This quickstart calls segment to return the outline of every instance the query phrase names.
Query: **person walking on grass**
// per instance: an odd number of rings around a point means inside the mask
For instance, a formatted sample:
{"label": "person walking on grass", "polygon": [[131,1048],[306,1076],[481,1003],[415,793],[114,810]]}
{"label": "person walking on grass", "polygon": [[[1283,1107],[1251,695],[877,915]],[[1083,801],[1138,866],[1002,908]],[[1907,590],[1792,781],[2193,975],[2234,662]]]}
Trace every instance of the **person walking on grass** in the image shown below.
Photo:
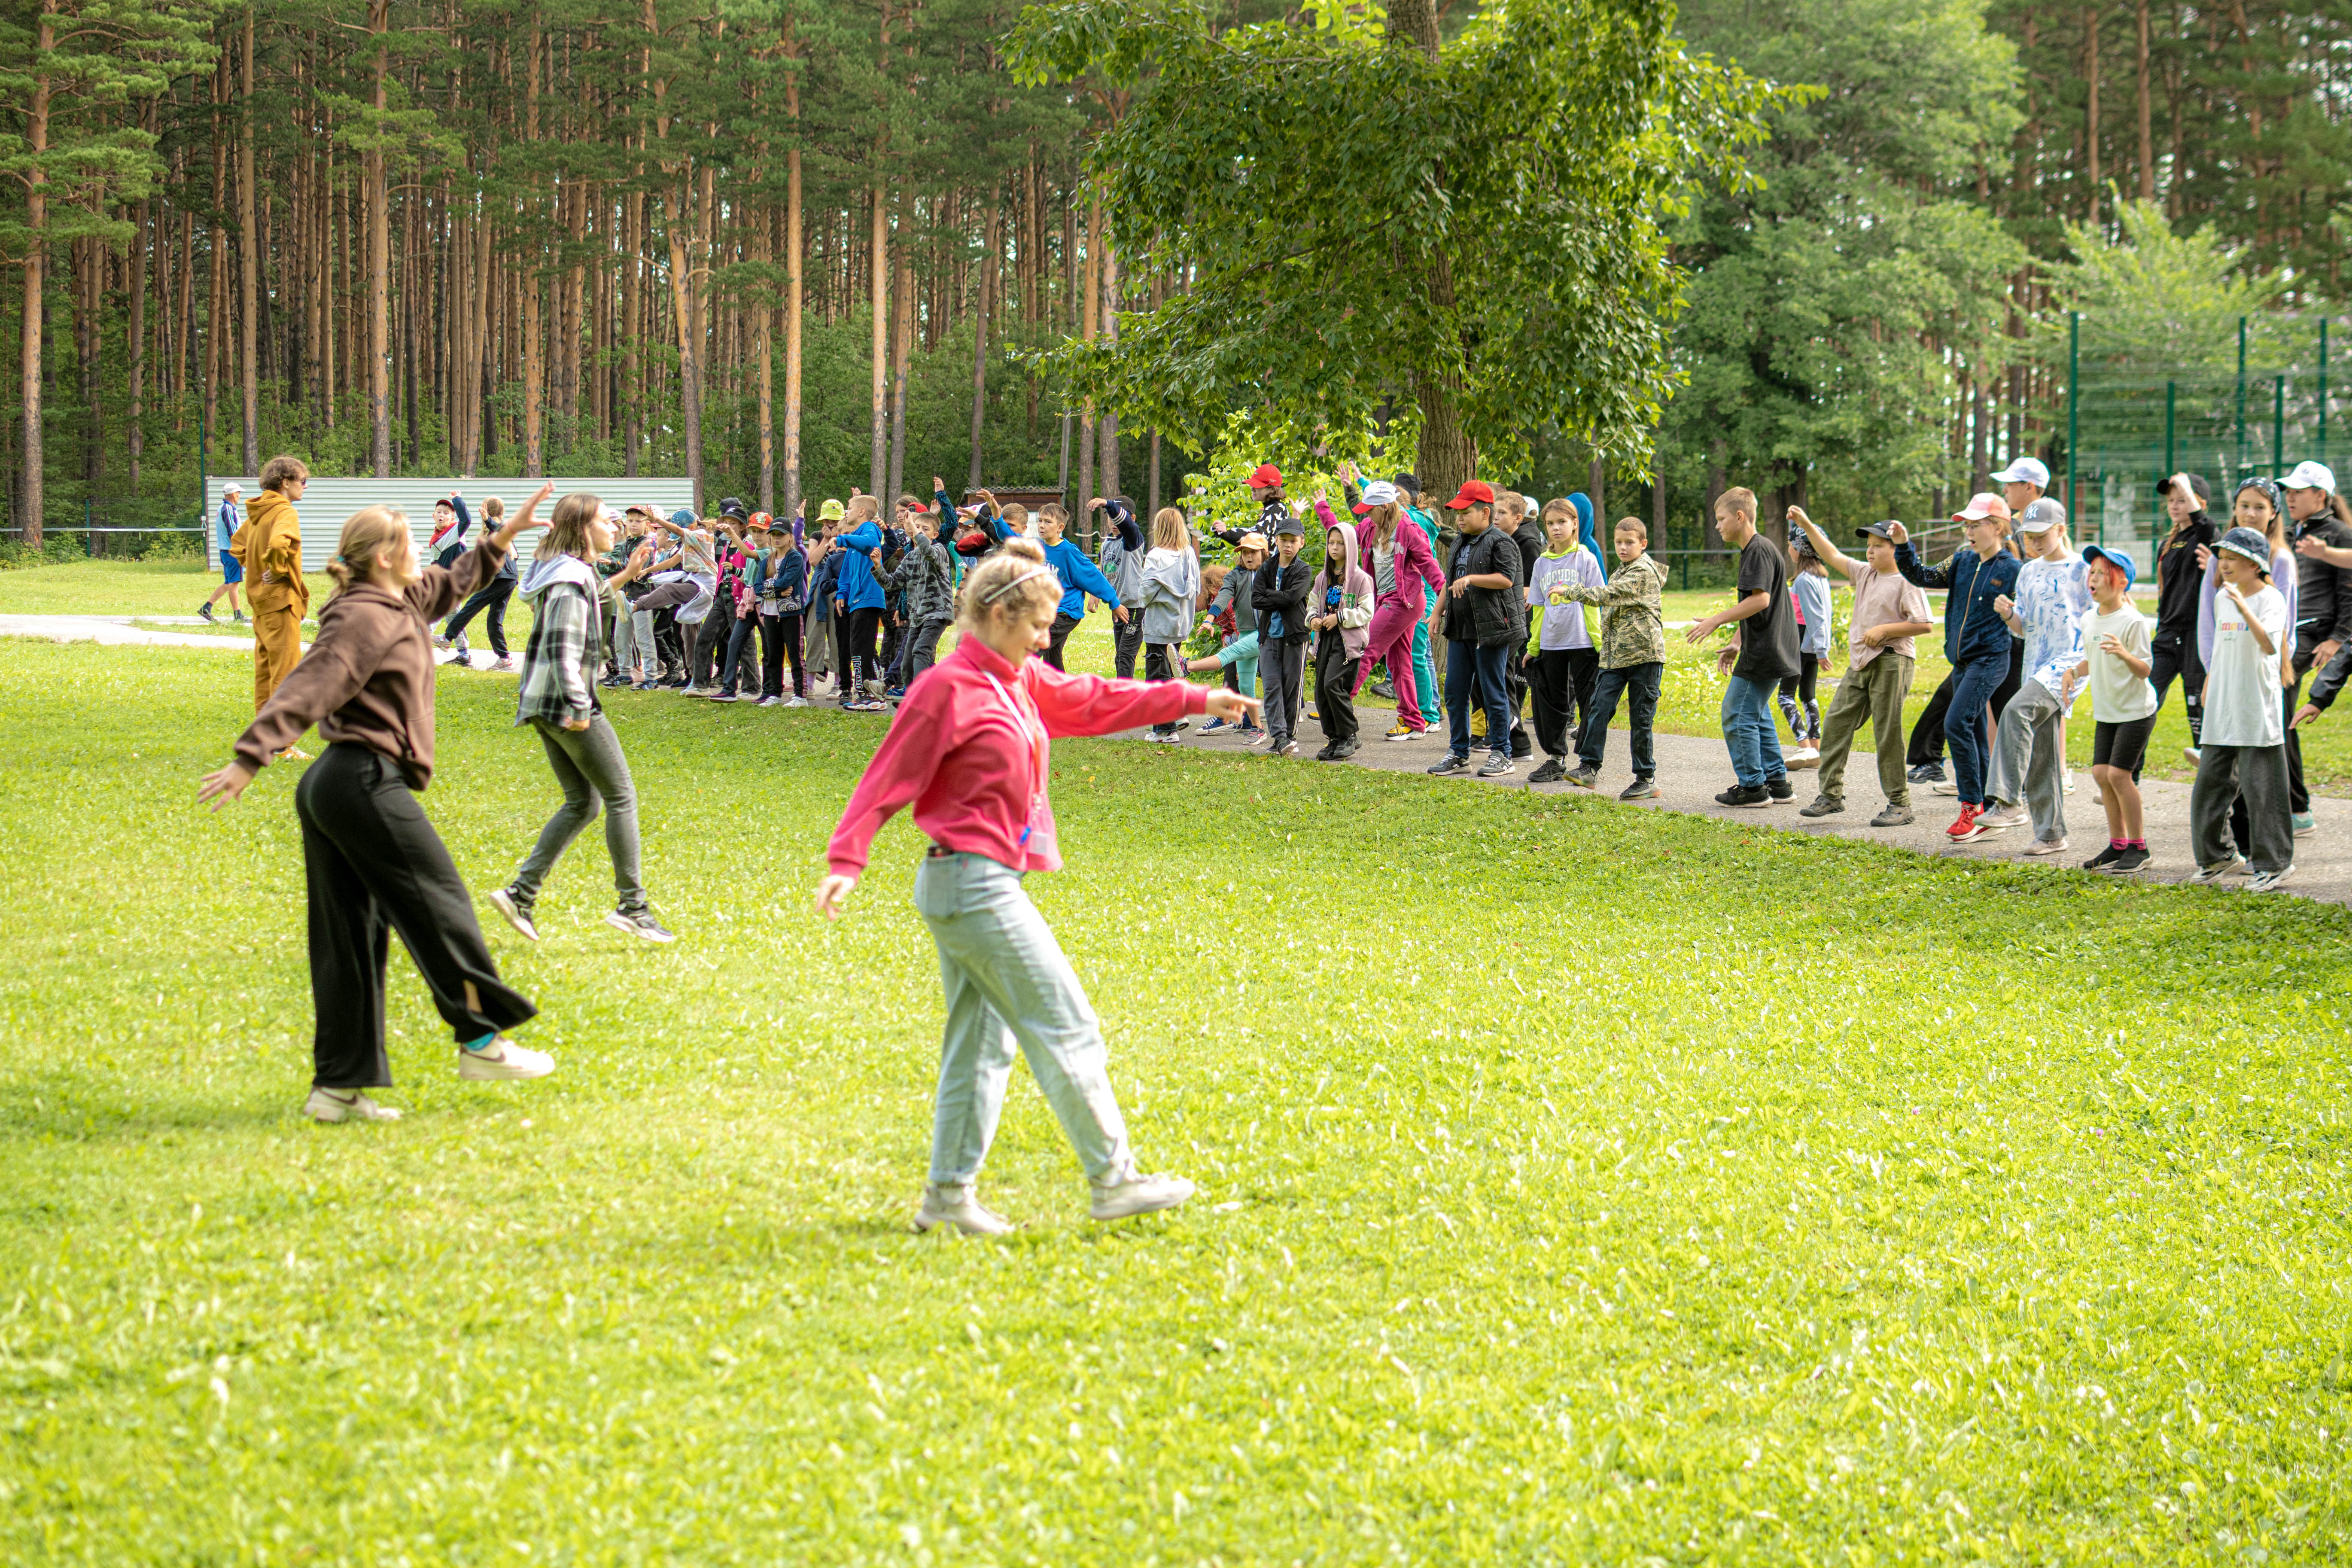
{"label": "person walking on grass", "polygon": [[1793,797],[1772,716],[1772,699],[1780,679],[1800,669],[1795,604],[1788,590],[1788,563],[1779,545],[1757,528],[1757,500],[1751,489],[1735,486],[1717,500],[1715,510],[1716,531],[1738,555],[1737,600],[1733,605],[1699,620],[1685,635],[1689,645],[1700,645],[1727,626],[1735,628],[1732,645],[1718,655],[1718,667],[1727,678],[1719,717],[1735,773],[1735,786],[1715,796],[1718,805],[1739,808],[1761,808]]}
{"label": "person walking on grass", "polygon": [[874,836],[899,810],[911,807],[917,827],[933,841],[916,873],[914,900],[938,947],[946,1009],[929,1168],[914,1228],[995,1236],[1014,1227],[981,1201],[976,1184],[998,1122],[1013,1054],[1024,1054],[1092,1184],[1091,1216],[1104,1222],[1178,1205],[1195,1191],[1188,1179],[1138,1172],[1110,1080],[1102,1031],[1081,982],[1022,885],[1027,872],[1058,870],[1062,864],[1049,795],[1051,738],[1097,735],[1203,711],[1228,718],[1250,715],[1258,704],[1238,694],[1181,681],[1138,682],[1066,674],[1031,656],[1047,647],[1063,589],[1034,541],[1013,539],[973,568],[961,597],[960,642],[908,695],[848,802],[827,848],[828,871],[815,889],[816,913],[837,919],[866,866]]}
{"label": "person walking on grass", "polygon": [[601,658],[596,603],[602,590],[592,561],[610,548],[614,531],[597,496],[573,491],[557,503],[545,542],[519,590],[534,613],[531,631],[525,647],[516,724],[535,730],[564,798],[508,885],[488,894],[488,900],[520,934],[537,942],[534,907],[546,880],[574,839],[602,811],[618,900],[606,923],[621,931],[662,944],[675,940],[651,911],[643,885],[637,810],[631,773],[617,735],[599,701],[593,677]]}
{"label": "person walking on grass", "polygon": [[1621,565],[1604,589],[1570,582],[1560,587],[1569,602],[1599,605],[1601,624],[1599,666],[1587,718],[1577,739],[1579,767],[1564,775],[1564,782],[1584,788],[1593,787],[1604,756],[1607,733],[1621,697],[1630,695],[1631,753],[1633,780],[1618,797],[1626,802],[1657,797],[1653,726],[1662,688],[1665,650],[1662,599],[1665,571],[1647,552],[1647,527],[1630,515],[1617,521],[1612,540]]}
{"label": "person walking on grass", "polygon": [[2252,529],[2231,528],[2213,552],[2221,579],[2212,653],[2208,664],[2203,742],[2189,805],[2196,868],[2187,880],[2208,884],[2249,867],[2231,840],[2230,817],[2232,805],[2242,794],[2247,812],[2252,875],[2246,890],[2263,893],[2280,889],[2293,874],[2294,842],[2279,664],[2290,633],[2286,599],[2271,584],[2271,542]]}
{"label": "person walking on grass", "polygon": [[214,622],[213,605],[226,595],[236,624],[242,625],[247,620],[237,601],[238,588],[243,580],[242,567],[232,550],[234,540],[243,522],[240,509],[242,486],[234,480],[224,485],[223,498],[215,521],[218,547],[217,559],[224,581],[199,607],[197,616],[208,624]]}
{"label": "person walking on grass", "polygon": [[1325,531],[1325,562],[1309,588],[1309,628],[1316,636],[1316,710],[1327,742],[1318,754],[1318,761],[1342,762],[1360,750],[1359,723],[1353,700],[1377,595],[1372,578],[1358,563],[1356,527],[1340,522],[1319,494],[1314,506]]}
{"label": "person walking on grass", "polygon": [[1923,564],[1900,522],[1890,526],[1897,569],[1915,586],[1946,589],[1945,650],[1956,677],[1945,726],[1956,773],[1960,812],[1945,832],[1953,842],[1969,841],[1983,835],[1978,821],[1983,811],[1990,733],[1990,705],[2009,677],[2014,640],[1995,603],[2015,590],[2021,563],[2004,548],[2012,518],[2001,497],[1979,492],[1954,520],[1963,524],[1966,544],[1939,567]]}
{"label": "person walking on grass", "polygon": [[2023,640],[2025,679],[1998,716],[1992,766],[1987,787],[1988,809],[1979,816],[1978,826],[1988,834],[2031,823],[2034,838],[2022,853],[2032,858],[2056,855],[2067,847],[2063,805],[2065,776],[2063,721],[2082,687],[2082,621],[2093,609],[2085,561],[2068,549],[2063,504],[2045,497],[2030,504],[2016,524],[2023,555],[2014,596],[1996,598],[1993,606],[2014,636]]}
{"label": "person walking on grass", "polygon": [[1591,716],[1600,658],[1601,612],[1591,600],[1580,601],[1568,594],[1571,586],[1596,592],[1605,584],[1601,564],[1582,539],[1580,510],[1568,500],[1557,500],[1545,506],[1541,520],[1548,544],[1531,570],[1526,594],[1533,625],[1526,663],[1534,713],[1535,743],[1547,758],[1529,776],[1529,784],[1558,782],[1566,775],[1568,752]]}
{"label": "person walking on grass", "polygon": [[1897,524],[1881,521],[1855,531],[1865,546],[1865,559],[1858,562],[1840,552],[1801,508],[1791,506],[1787,514],[1827,568],[1850,581],[1854,592],[1849,635],[1849,666],[1822,721],[1817,798],[1799,814],[1813,819],[1843,813],[1844,775],[1854,737],[1865,721],[1872,726],[1878,777],[1886,804],[1869,824],[1879,828],[1909,826],[1916,820],[1909,798],[1903,734],[1903,708],[1912,685],[1916,666],[1916,638],[1933,632],[1927,595],[1897,571],[1893,536]]}
{"label": "person walking on grass", "polygon": [[[295,508],[307,487],[308,467],[291,455],[279,455],[265,464],[260,478],[261,489],[247,509],[246,522],[231,542],[245,577],[251,579],[247,594],[253,611],[256,710],[258,713],[301,658],[300,627],[309,612],[310,593],[303,563],[299,515]],[[297,761],[309,759],[292,745],[299,731],[288,739],[287,753]]]}
{"label": "person walking on grass", "polygon": [[1249,592],[1259,631],[1259,673],[1265,694],[1263,711],[1268,755],[1297,755],[1295,731],[1300,710],[1307,635],[1307,593],[1314,572],[1311,565],[1299,558],[1304,542],[1301,524],[1284,506],[1268,507],[1267,514],[1276,516],[1275,549],[1259,570]]}
{"label": "person walking on grass", "polygon": [[[2133,875],[2152,865],[2145,833],[2138,774],[2161,700],[2149,678],[2157,658],[2146,618],[2128,598],[2137,569],[2128,553],[2092,544],[2082,551],[2095,608],[2084,622],[2081,674],[2091,690],[2095,728],[2092,771],[2107,822],[2108,845],[2083,865],[2085,870],[2117,875]],[[2193,626],[2189,652],[2194,657]]]}
{"label": "person walking on grass", "polygon": [[[1090,504],[1103,510],[1108,523],[1097,553],[1097,567],[1104,578],[1113,585],[1114,667],[1120,679],[1132,679],[1142,645],[1142,614],[1145,593],[1143,567],[1148,550],[1141,526],[1127,497],[1112,497],[1106,500],[1098,497]],[[1244,621],[1244,630],[1255,630],[1254,623]]]}
{"label": "person walking on grass", "polygon": [[[1144,601],[1141,614],[1147,678],[1155,681],[1183,680],[1181,646],[1192,625],[1193,605],[1201,585],[1200,563],[1181,510],[1171,506],[1160,508],[1152,520],[1150,549],[1143,563]],[[1174,744],[1189,721],[1171,721],[1154,725],[1150,738],[1159,743]]]}
{"label": "person walking on grass", "polygon": [[1427,771],[1438,775],[1470,772],[1471,703],[1474,689],[1486,718],[1489,760],[1476,770],[1480,777],[1506,776],[1514,771],[1507,672],[1509,657],[1525,637],[1517,542],[1495,524],[1496,493],[1485,481],[1471,479],[1445,505],[1458,519],[1459,538],[1452,552],[1444,611],[1447,668],[1445,679],[1449,753]]}
{"label": "person walking on grass", "polygon": [[407,519],[397,508],[368,507],[346,521],[329,572],[337,586],[322,609],[315,644],[236,742],[235,760],[203,779],[197,797],[217,810],[238,798],[260,770],[314,723],[328,745],[294,788],[308,887],[308,941],[315,1013],[313,1085],[301,1113],[322,1122],[394,1120],[399,1112],[377,1104],[366,1091],[392,1084],[383,1016],[389,934],[396,929],[457,1041],[461,1079],[539,1079],[552,1070],[552,1058],[502,1036],[535,1015],[533,1004],[502,982],[461,877],[416,798],[431,783],[435,755],[435,665],[429,626],[465,594],[495,576],[549,486],[509,524],[486,535],[451,569],[421,564]]}
{"label": "person walking on grass", "polygon": [[1799,671],[1781,679],[1777,690],[1779,707],[1790,730],[1792,747],[1788,762],[1791,769],[1809,769],[1819,765],[1822,722],[1816,693],[1820,664],[1830,656],[1832,637],[1831,589],[1822,558],[1812,551],[1803,532],[1793,530],[1790,543],[1792,570],[1790,590],[1799,616]]}

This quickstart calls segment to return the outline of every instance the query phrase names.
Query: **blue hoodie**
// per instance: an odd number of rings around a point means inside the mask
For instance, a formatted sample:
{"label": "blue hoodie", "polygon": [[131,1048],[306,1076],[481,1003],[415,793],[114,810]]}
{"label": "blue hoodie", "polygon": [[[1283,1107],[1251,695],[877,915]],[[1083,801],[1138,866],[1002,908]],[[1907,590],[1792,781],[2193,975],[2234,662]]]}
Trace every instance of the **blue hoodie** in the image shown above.
{"label": "blue hoodie", "polygon": [[1083,619],[1085,597],[1089,594],[1107,604],[1117,605],[1120,602],[1116,589],[1101,570],[1066,535],[1059,542],[1043,547],[1047,563],[1052,566],[1066,591],[1058,605],[1058,614]]}
{"label": "blue hoodie", "polygon": [[1579,521],[1580,542],[1597,563],[1606,560],[1600,551],[1595,526],[1594,505],[1587,495],[1580,491],[1572,493],[1567,498],[1574,508]]}
{"label": "blue hoodie", "polygon": [[2019,559],[2002,551],[1987,559],[1979,557],[1973,548],[1964,546],[1941,567],[1926,566],[1908,540],[1895,546],[1897,569],[1907,581],[1921,587],[1948,589],[1945,615],[1945,646],[1948,661],[1955,667],[1974,659],[2008,658],[2012,635],[1992,603],[2001,595],[2014,596],[2021,570]]}
{"label": "blue hoodie", "polygon": [[837,537],[837,542],[845,552],[835,594],[851,613],[862,609],[882,610],[886,604],[886,594],[875,576],[866,552],[882,548],[883,535],[877,521],[870,520]]}

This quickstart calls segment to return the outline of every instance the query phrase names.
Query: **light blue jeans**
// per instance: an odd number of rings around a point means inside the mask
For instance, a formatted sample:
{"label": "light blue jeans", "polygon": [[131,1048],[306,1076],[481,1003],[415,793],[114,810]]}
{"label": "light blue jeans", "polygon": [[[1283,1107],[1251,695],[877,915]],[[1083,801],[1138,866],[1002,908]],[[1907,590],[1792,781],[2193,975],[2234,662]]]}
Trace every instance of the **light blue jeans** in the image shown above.
{"label": "light blue jeans", "polygon": [[1757,681],[1733,676],[1727,678],[1720,706],[1721,725],[1738,783],[1742,787],[1759,786],[1786,775],[1786,767],[1780,749],[1772,703],[1777,689],[1777,680]]}
{"label": "light blue jeans", "polygon": [[1122,1180],[1132,1169],[1123,1121],[1107,1074],[1107,1051],[1096,1014],[1057,941],[1024,890],[1021,873],[983,856],[958,853],[925,858],[916,878],[914,900],[938,946],[946,1007],[929,1177],[935,1185],[968,1185],[975,1181],[994,1135],[1015,1050],[1024,1055],[1089,1178],[1098,1183]]}

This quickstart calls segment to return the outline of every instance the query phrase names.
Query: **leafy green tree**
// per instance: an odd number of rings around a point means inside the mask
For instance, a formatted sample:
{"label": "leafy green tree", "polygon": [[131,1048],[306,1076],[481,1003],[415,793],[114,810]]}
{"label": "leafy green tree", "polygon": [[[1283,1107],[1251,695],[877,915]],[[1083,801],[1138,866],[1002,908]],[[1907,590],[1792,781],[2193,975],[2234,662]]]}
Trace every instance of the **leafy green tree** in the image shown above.
{"label": "leafy green tree", "polygon": [[1666,340],[1683,287],[1655,216],[1699,168],[1737,188],[1742,148],[1759,138],[1769,89],[1685,53],[1660,0],[1559,0],[1485,8],[1441,49],[1434,11],[1423,0],[1396,7],[1380,26],[1342,23],[1330,8],[1218,33],[1207,11],[1181,0],[1072,0],[1026,10],[1010,44],[1016,72],[1070,80],[1089,70],[1139,88],[1135,104],[1094,149],[1119,247],[1189,280],[1158,310],[1123,315],[1115,341],[1061,348],[1053,363],[1081,394],[1170,432],[1218,430],[1231,408],[1255,406],[1299,429],[1347,426],[1385,405],[1413,404],[1421,416],[1418,473],[1432,489],[1454,485],[1482,461],[1509,472],[1522,465],[1529,434],[1550,424],[1620,456],[1643,457],[1672,379]]}

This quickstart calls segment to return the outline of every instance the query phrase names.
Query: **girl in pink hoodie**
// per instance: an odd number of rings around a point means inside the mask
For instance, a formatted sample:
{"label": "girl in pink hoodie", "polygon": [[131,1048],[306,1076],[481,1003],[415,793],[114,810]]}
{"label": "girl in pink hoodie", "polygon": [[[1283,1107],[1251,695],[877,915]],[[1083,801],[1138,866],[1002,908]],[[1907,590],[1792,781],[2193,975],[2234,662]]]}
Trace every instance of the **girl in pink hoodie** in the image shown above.
{"label": "girl in pink hoodie", "polygon": [[1425,534],[1405,511],[1404,500],[1388,481],[1374,481],[1364,488],[1356,533],[1359,559],[1369,563],[1375,591],[1374,611],[1358,662],[1355,681],[1359,690],[1375,663],[1385,663],[1395,683],[1399,717],[1383,739],[1401,742],[1424,732],[1428,726],[1420,702],[1436,703],[1438,693],[1419,691],[1412,654],[1416,628],[1427,616],[1424,584],[1429,593],[1443,593],[1444,579]]}
{"label": "girl in pink hoodie", "polygon": [[[1360,744],[1353,697],[1374,611],[1374,580],[1358,565],[1356,530],[1339,522],[1319,495],[1315,507],[1325,530],[1326,563],[1308,589],[1307,626],[1316,637],[1316,710],[1328,742],[1317,760],[1336,763],[1354,754]],[[1411,687],[1409,674],[1400,691]]]}

